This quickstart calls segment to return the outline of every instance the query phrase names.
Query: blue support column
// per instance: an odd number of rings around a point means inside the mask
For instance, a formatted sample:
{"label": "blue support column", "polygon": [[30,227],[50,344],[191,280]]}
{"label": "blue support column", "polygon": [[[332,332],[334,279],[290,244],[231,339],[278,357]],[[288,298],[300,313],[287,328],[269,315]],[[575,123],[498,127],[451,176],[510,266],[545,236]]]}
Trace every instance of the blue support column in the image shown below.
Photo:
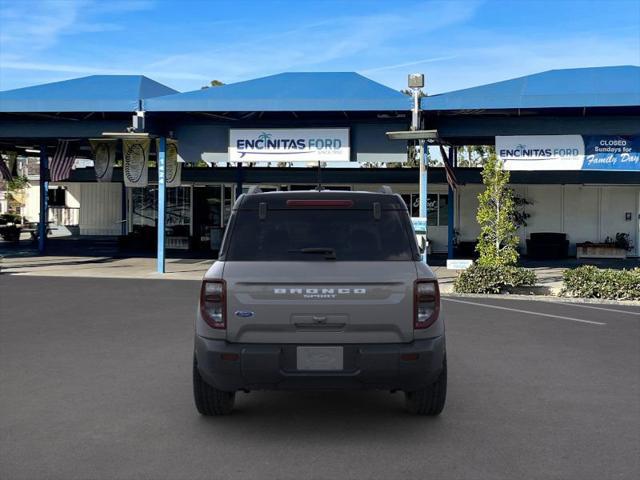
{"label": "blue support column", "polygon": [[237,162],[236,171],[236,190],[235,195],[236,199],[242,194],[243,184],[243,167],[242,162]]}
{"label": "blue support column", "polygon": [[127,206],[127,191],[123,180],[121,191],[121,217],[122,221],[121,228],[121,235],[125,237],[128,233]]}
{"label": "blue support column", "polygon": [[[419,210],[419,216],[425,218],[427,217],[427,202],[428,184],[427,171],[428,155],[426,143],[424,141],[420,141],[420,184],[419,195],[420,199]],[[424,263],[427,263],[427,247],[423,254],[423,259]],[[428,225],[426,225],[426,235],[428,239]]]}
{"label": "blue support column", "polygon": [[[448,221],[448,259],[454,259],[454,245],[453,243],[455,234],[454,215],[454,192],[450,184],[448,187],[448,209],[447,213]],[[449,159],[451,167],[455,168],[457,161],[457,152],[456,147],[451,147],[449,153]]]}
{"label": "blue support column", "polygon": [[161,137],[159,141],[159,146],[157,154],[158,189],[157,233],[157,273],[165,273],[165,228],[166,206],[166,137]]}
{"label": "blue support column", "polygon": [[48,189],[49,169],[46,145],[43,143],[40,147],[40,165],[39,169],[40,197],[40,206],[38,232],[38,249],[40,254],[45,254],[46,249],[48,218]]}

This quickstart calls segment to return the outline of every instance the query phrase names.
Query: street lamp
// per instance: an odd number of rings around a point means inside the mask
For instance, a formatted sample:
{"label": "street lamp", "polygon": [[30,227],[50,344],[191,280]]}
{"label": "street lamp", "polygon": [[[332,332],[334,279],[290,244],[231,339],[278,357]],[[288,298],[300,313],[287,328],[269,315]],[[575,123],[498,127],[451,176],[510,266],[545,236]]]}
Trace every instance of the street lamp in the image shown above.
{"label": "street lamp", "polygon": [[[418,158],[420,175],[419,188],[419,216],[425,224],[425,234],[427,229],[427,172],[425,162],[426,162],[425,145],[424,139],[420,138],[418,141],[418,147],[415,152]],[[424,86],[424,75],[419,73],[408,74],[408,86],[411,91],[413,100],[412,119],[411,131],[416,132],[420,129],[419,121],[420,97],[421,90]],[[425,250],[423,254],[423,259],[426,264],[428,244],[425,244]]]}
{"label": "street lamp", "polygon": [[421,89],[424,87],[424,75],[419,73],[408,74],[408,86],[411,91],[413,100],[412,117],[412,121],[411,130],[418,130],[419,126],[418,124],[419,120],[419,101]]}

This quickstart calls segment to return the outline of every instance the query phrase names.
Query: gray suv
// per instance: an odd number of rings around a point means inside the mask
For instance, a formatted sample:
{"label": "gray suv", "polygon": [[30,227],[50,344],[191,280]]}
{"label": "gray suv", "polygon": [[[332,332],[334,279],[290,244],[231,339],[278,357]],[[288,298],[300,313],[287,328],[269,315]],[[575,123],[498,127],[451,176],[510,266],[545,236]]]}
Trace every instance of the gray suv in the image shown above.
{"label": "gray suv", "polygon": [[422,262],[409,216],[403,200],[387,188],[378,193],[331,191],[251,193],[240,196],[234,206],[218,259],[204,275],[195,327],[195,347],[193,373],[195,404],[202,415],[223,415],[232,412],[236,392],[255,390],[305,390],[380,389],[405,392],[407,409],[414,414],[438,415],[445,405],[447,376],[444,322],[442,316],[438,283],[430,268]]}

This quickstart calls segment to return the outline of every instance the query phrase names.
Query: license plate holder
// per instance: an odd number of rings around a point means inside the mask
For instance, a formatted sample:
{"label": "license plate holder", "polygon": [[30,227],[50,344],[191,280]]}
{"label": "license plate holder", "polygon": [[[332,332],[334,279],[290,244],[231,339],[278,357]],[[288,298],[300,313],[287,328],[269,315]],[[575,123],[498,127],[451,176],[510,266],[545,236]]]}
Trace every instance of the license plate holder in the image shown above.
{"label": "license plate holder", "polygon": [[297,365],[297,369],[301,371],[339,371],[343,370],[344,354],[342,346],[298,346],[296,354]]}

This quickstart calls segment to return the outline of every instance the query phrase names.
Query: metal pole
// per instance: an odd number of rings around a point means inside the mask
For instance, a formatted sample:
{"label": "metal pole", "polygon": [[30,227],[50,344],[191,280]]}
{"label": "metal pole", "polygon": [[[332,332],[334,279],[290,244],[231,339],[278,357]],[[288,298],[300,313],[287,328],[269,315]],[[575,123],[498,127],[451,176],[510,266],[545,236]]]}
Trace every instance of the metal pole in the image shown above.
{"label": "metal pole", "polygon": [[413,105],[412,114],[412,121],[411,130],[417,130],[419,126],[419,93],[421,91],[417,88],[412,88]]}
{"label": "metal pole", "polygon": [[162,136],[159,140],[159,145],[157,159],[158,183],[158,201],[157,224],[157,273],[165,273],[165,225],[166,203],[166,138]]}
{"label": "metal pole", "polygon": [[[427,195],[428,187],[427,166],[428,156],[427,148],[424,141],[421,139],[419,147],[420,173],[420,183],[419,196],[420,200],[419,209],[419,216],[425,218],[426,218],[428,213],[427,208]],[[427,245],[423,254],[423,259],[424,263],[427,263],[427,251],[428,245]],[[426,235],[428,239],[428,226],[425,221]]]}
{"label": "metal pole", "polygon": [[121,236],[127,236],[128,232],[127,206],[127,191],[123,180],[121,188]]}
{"label": "metal pole", "polygon": [[243,182],[243,167],[242,162],[237,162],[236,173],[236,190],[235,195],[236,199],[242,194]]}
{"label": "metal pole", "polygon": [[[416,152],[419,163],[420,176],[419,179],[419,216],[423,218],[427,217],[427,152],[424,140],[420,140]],[[412,88],[413,105],[411,130],[419,130],[419,110],[420,104],[419,100],[420,90],[419,88]],[[427,249],[425,246],[425,251],[423,254],[423,260],[426,264],[427,258]]]}
{"label": "metal pole", "polygon": [[[454,228],[454,192],[451,186],[452,185],[448,185],[448,209],[447,213],[448,223],[448,258],[453,260],[454,256],[454,245],[453,243],[455,231]],[[457,162],[456,161],[457,152],[456,147],[451,147],[449,151],[449,159],[451,163],[451,167],[455,168]]]}
{"label": "metal pole", "polygon": [[40,144],[40,163],[39,170],[40,176],[39,180],[40,186],[40,206],[38,232],[38,249],[40,254],[44,254],[46,250],[47,229],[48,223],[48,186],[49,170],[46,144]]}

